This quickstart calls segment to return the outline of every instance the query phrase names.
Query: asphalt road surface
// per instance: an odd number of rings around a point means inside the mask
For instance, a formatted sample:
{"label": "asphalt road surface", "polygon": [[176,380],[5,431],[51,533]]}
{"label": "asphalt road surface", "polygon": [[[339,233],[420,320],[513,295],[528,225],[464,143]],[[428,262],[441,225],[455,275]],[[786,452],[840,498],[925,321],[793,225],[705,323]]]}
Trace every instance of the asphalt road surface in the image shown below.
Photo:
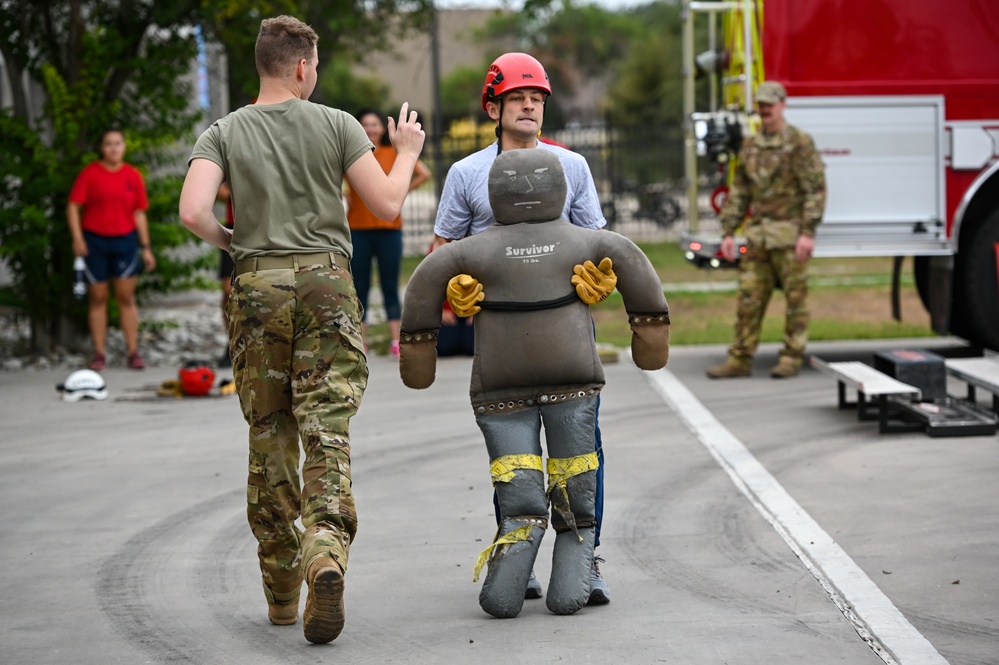
{"label": "asphalt road surface", "polygon": [[[246,429],[235,396],[179,399],[155,397],[154,389],[172,374],[167,369],[106,371],[112,397],[104,402],[62,403],[54,387],[65,375],[32,371],[0,373],[0,589],[0,661],[13,664],[228,663],[686,663],[698,665],[897,664],[996,665],[999,657],[999,443],[997,436],[932,438],[921,432],[879,435],[875,424],[836,408],[835,382],[809,368],[793,381],[768,378],[777,349],[764,346],[752,378],[710,382],[703,369],[724,358],[724,347],[675,347],[667,372],[641,373],[626,358],[609,365],[599,414],[606,458],[606,507],[600,548],[613,602],[566,617],[549,614],[542,601],[527,601],[518,619],[495,620],[479,609],[471,567],[495,533],[486,454],[467,399],[470,359],[441,359],[436,384],[423,392],[403,388],[393,359],[374,357],[368,393],[352,426],[354,486],[361,520],[347,575],[345,631],[333,644],[318,646],[305,641],[300,627],[268,624],[252,536],[245,521]],[[886,348],[922,348],[957,354],[967,352],[951,339],[811,345],[810,352],[826,359],[870,359],[872,351]],[[546,587],[553,539],[548,533],[535,570]],[[963,395],[963,384],[951,382],[951,393]]]}

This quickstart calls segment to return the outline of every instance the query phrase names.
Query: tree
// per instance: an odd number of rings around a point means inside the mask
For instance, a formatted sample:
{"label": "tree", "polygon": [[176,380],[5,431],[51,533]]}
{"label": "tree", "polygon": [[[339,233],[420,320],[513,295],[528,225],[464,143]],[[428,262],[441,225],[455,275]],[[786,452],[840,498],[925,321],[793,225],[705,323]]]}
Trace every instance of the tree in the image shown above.
{"label": "tree", "polygon": [[325,68],[319,78],[317,89],[321,91],[324,97],[333,101],[331,105],[351,113],[355,113],[362,108],[387,109],[389,100],[389,89],[385,82],[375,76],[356,76],[347,62],[338,60]]}
{"label": "tree", "polygon": [[501,14],[490,20],[483,33],[494,39],[506,38],[527,45],[524,49],[542,61],[551,80],[553,95],[546,109],[546,129],[554,129],[568,122],[592,123],[598,119],[599,101],[615,77],[616,64],[634,43],[642,41],[648,36],[649,28],[638,18],[624,12],[613,12],[596,5],[575,3],[570,0],[563,0],[558,4],[534,2],[522,12]]}
{"label": "tree", "polygon": [[681,19],[679,3],[662,3],[636,8],[631,12],[631,16],[645,25],[655,26],[654,30],[632,45],[616,69],[615,84],[609,89],[605,107],[613,122],[620,124],[666,123],[677,126],[682,123]]}
{"label": "tree", "polygon": [[[324,69],[334,63],[353,63],[359,61],[367,52],[391,49],[392,42],[412,31],[425,31],[431,23],[433,0],[218,0],[207,3],[210,7],[206,25],[224,47],[227,54],[230,96],[233,107],[249,104],[257,94],[258,81],[253,54],[260,21],[264,18],[281,14],[293,15],[312,26],[320,37],[319,48],[320,55],[319,72],[322,79]],[[330,90],[321,88],[311,97],[315,102],[339,105],[338,99],[328,97]]]}
{"label": "tree", "polygon": [[[246,104],[256,95],[257,78],[252,52],[261,18],[286,12],[312,24],[321,35],[321,65],[337,57],[349,60],[367,48],[386,47],[399,31],[422,28],[428,19],[432,0],[296,0],[145,0],[139,3],[116,0],[0,0],[0,51],[11,96],[10,107],[0,111],[0,254],[12,270],[14,286],[0,291],[0,301],[17,307],[32,320],[32,349],[48,353],[55,342],[71,345],[85,320],[83,306],[69,299],[71,276],[70,238],[64,217],[67,193],[79,168],[96,157],[95,144],[102,130],[113,125],[125,129],[130,161],[146,171],[151,200],[149,213],[151,238],[159,250],[190,242],[190,236],[175,220],[185,148],[201,112],[195,106],[190,74],[197,54],[196,26],[202,26],[227,49],[233,104]],[[168,290],[186,282],[201,259],[182,261],[169,252],[158,251],[158,267],[153,280],[143,280],[143,285]]]}
{"label": "tree", "polygon": [[[0,110],[0,256],[6,259],[15,279],[13,286],[2,293],[3,300],[27,313],[32,323],[32,346],[35,351],[50,352],[53,342],[72,343],[73,324],[82,329],[84,309],[69,299],[71,276],[70,239],[64,213],[69,187],[81,167],[96,157],[95,144],[103,129],[114,126],[125,129],[129,143],[129,159],[152,174],[169,166],[168,147],[189,134],[199,114],[191,105],[192,87],[183,81],[197,52],[189,27],[198,16],[199,0],[151,0],[141,3],[95,0],[38,3],[25,0],[1,0],[0,9],[0,48],[12,97],[11,109]],[[160,249],[187,239],[179,226],[167,223],[176,216],[176,197],[169,194],[169,180],[162,184],[151,178],[151,236]],[[164,255],[157,275],[162,286],[184,273]],[[37,109],[31,103],[41,96],[46,101]]]}
{"label": "tree", "polygon": [[442,126],[446,127],[454,121],[465,118],[486,120],[486,117],[481,107],[481,95],[484,79],[490,63],[488,61],[477,65],[463,65],[455,68],[441,81]]}

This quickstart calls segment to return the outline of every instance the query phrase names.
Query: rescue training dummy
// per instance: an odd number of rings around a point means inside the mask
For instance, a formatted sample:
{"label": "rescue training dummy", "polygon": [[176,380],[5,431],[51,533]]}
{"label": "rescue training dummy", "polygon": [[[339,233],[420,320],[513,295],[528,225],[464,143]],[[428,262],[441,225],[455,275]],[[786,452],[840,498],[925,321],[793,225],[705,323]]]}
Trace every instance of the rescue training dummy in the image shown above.
{"label": "rescue training dummy", "polygon": [[[567,186],[559,158],[546,150],[526,149],[501,153],[489,173],[489,198],[497,223],[482,233],[437,248],[421,262],[407,286],[402,315],[400,374],[406,387],[428,388],[435,380],[437,335],[441,324],[441,304],[457,276],[474,285],[475,345],[470,391],[472,407],[489,453],[491,474],[500,507],[500,525],[494,541],[475,565],[475,580],[488,557],[488,572],[478,600],[488,614],[500,618],[517,617],[549,517],[556,533],[547,607],[556,614],[572,614],[584,606],[589,598],[594,539],[597,456],[593,446],[598,395],[605,381],[594,338],[592,319],[583,298],[591,294],[586,283],[615,271],[632,329],[632,356],[638,368],[653,370],[666,366],[669,350],[669,316],[661,282],[648,259],[634,243],[617,233],[579,228],[560,218]],[[546,433],[548,482],[545,486],[541,444],[542,424]],[[606,257],[598,270],[591,259]]]}

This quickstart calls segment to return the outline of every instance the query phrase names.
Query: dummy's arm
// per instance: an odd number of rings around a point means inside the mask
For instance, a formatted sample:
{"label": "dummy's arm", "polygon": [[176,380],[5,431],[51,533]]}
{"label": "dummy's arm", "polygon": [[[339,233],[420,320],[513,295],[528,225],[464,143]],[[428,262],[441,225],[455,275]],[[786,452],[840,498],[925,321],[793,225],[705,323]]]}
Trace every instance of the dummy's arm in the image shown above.
{"label": "dummy's arm", "polygon": [[448,284],[451,277],[466,270],[458,259],[460,252],[460,243],[450,243],[437,248],[418,265],[407,284],[401,319],[399,372],[405,386],[416,389],[428,388],[435,380],[437,356],[436,345],[441,324],[442,310],[441,304],[448,291]]}
{"label": "dummy's arm", "polygon": [[467,274],[460,274],[453,277],[448,283],[446,292],[449,305],[456,315],[463,317],[472,316],[482,310],[478,303],[485,299],[482,286],[477,279]]}
{"label": "dummy's arm", "polygon": [[419,389],[426,388],[433,384],[435,378],[437,358],[436,346],[438,335],[437,330],[418,332],[401,332],[400,337],[400,357],[399,361],[400,375],[403,382],[408,388]]}
{"label": "dummy's arm", "polygon": [[607,298],[614,290],[617,284],[617,277],[613,270],[613,263],[610,257],[604,257],[598,266],[589,260],[574,266],[574,275],[570,281],[575,287],[577,294],[582,301],[589,305],[597,304]]}
{"label": "dummy's arm", "polygon": [[669,355],[670,331],[670,324],[668,312],[663,314],[634,314],[629,316],[629,321],[632,331],[632,357],[636,365],[642,370],[656,370],[666,366]]}
{"label": "dummy's arm", "polygon": [[653,265],[637,245],[625,237],[607,233],[600,236],[604,242],[603,253],[612,258],[617,269],[617,287],[624,301],[632,333],[632,358],[636,365],[643,370],[655,370],[666,366],[669,357],[670,327],[669,307],[663,292],[662,283]]}

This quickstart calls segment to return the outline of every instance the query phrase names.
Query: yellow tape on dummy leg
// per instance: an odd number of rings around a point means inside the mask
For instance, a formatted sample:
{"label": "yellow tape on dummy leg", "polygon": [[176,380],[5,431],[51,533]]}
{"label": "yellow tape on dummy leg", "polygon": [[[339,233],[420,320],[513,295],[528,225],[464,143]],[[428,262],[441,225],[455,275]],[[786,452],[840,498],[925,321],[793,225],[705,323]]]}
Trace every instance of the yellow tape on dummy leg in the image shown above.
{"label": "yellow tape on dummy leg", "polygon": [[599,461],[596,451],[584,455],[567,458],[551,458],[547,459],[548,479],[547,493],[553,506],[576,535],[582,541],[577,529],[575,519],[570,507],[566,483],[568,479],[599,468]]}
{"label": "yellow tape on dummy leg", "polygon": [[515,471],[521,469],[543,471],[542,459],[539,455],[527,454],[515,454],[498,457],[490,463],[490,472],[494,486],[497,482],[511,482],[515,475]]}
{"label": "yellow tape on dummy leg", "polygon": [[483,551],[479,556],[473,570],[473,582],[477,582],[481,571],[493,551],[499,546],[512,544],[517,542],[526,541],[529,537],[535,525],[529,524],[518,528],[498,538]]}
{"label": "yellow tape on dummy leg", "polygon": [[[516,471],[523,469],[543,472],[542,458],[538,455],[530,454],[514,454],[498,457],[490,463],[490,473],[493,485],[502,482],[510,482],[514,479]],[[482,568],[496,547],[521,541],[527,540],[534,525],[526,525],[501,536],[497,533],[492,544],[487,547],[479,556],[473,570],[473,582],[477,581]]]}

